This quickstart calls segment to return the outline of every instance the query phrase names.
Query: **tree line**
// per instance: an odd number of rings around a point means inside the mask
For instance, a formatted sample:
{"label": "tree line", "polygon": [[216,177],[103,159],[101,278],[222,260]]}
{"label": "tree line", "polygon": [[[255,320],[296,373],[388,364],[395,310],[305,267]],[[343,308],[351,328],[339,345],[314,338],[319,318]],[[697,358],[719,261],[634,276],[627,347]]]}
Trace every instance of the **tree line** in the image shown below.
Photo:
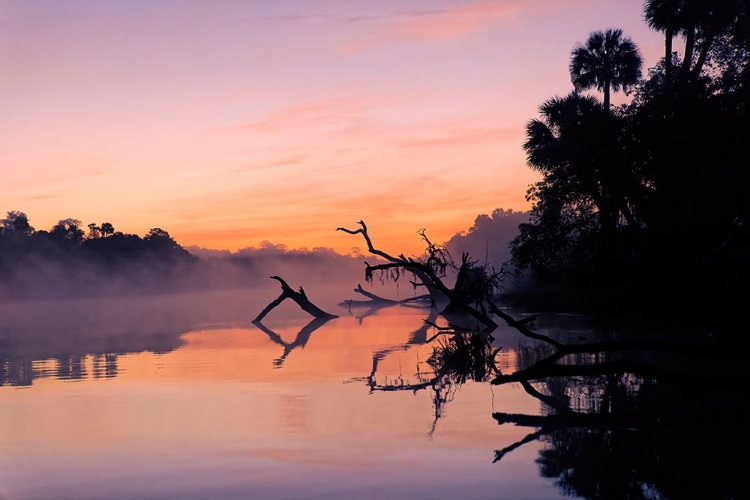
{"label": "tree line", "polygon": [[72,218],[62,219],[49,230],[36,230],[30,223],[26,214],[19,211],[8,211],[5,219],[0,219],[0,265],[15,265],[26,260],[41,258],[48,260],[70,261],[79,258],[107,261],[111,263],[122,260],[156,259],[163,262],[189,260],[192,256],[171,237],[168,232],[160,228],[152,228],[143,237],[116,231],[111,223],[105,222],[100,225],[92,223],[87,226],[88,232],[83,229],[81,221]]}
{"label": "tree line", "polygon": [[69,218],[61,220],[48,230],[38,230],[33,227],[25,213],[18,211],[9,211],[4,219],[0,219],[0,298],[38,298],[98,294],[106,282],[113,289],[151,290],[166,287],[178,273],[178,269],[193,262],[197,259],[183,248],[162,228],[153,228],[143,236],[116,231],[111,223],[89,224],[86,231],[80,220]]}
{"label": "tree line", "polygon": [[[540,116],[528,122],[524,146],[528,166],[541,174],[543,178],[529,187],[526,199],[532,203],[531,222],[519,225],[519,233],[511,243],[512,259],[517,268],[531,272],[543,282],[601,285],[624,284],[647,288],[655,284],[715,286],[723,288],[734,281],[739,283],[749,276],[750,241],[747,229],[750,199],[746,194],[749,178],[746,160],[749,156],[748,104],[750,95],[750,1],[650,0],[644,3],[644,18],[648,26],[665,34],[665,56],[643,76],[641,55],[636,43],[617,28],[594,32],[572,50],[569,68],[573,88],[569,95],[552,97],[539,106]],[[629,104],[612,106],[609,93],[623,90],[633,97]],[[676,35],[683,39],[682,53],[673,50]],[[602,100],[585,91],[591,89],[601,92]]]}
{"label": "tree line", "polygon": [[205,254],[180,245],[166,230],[155,227],[142,236],[118,231],[111,222],[83,224],[79,220],[70,218],[61,220],[48,230],[37,230],[31,224],[27,215],[19,211],[10,211],[3,219],[0,215],[0,300],[134,294],[243,288],[268,285],[269,270],[293,272],[303,276],[337,282],[359,274],[361,262],[355,257],[337,254],[332,250],[324,248],[290,250],[284,246],[263,242],[258,248],[250,247],[233,252],[225,251]]}

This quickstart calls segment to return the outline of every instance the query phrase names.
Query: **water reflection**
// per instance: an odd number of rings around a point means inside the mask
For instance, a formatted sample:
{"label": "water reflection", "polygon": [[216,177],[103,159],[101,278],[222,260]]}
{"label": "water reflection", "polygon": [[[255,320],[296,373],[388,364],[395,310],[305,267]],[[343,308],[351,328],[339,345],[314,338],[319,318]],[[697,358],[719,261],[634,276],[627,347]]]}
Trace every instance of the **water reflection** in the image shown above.
{"label": "water reflection", "polygon": [[110,298],[90,298],[52,301],[46,300],[9,303],[0,303],[0,386],[28,387],[37,379],[50,378],[71,381],[114,378],[120,373],[119,359],[128,354],[144,352],[163,354],[171,352],[183,345],[182,334],[219,317],[224,320],[238,318],[238,311],[246,307],[239,294],[230,295],[218,292],[211,294],[195,294]]}
{"label": "water reflection", "polygon": [[561,412],[545,404],[543,415],[494,414],[497,421],[537,429],[525,438],[502,450],[496,451],[496,461],[531,439],[540,439],[545,445],[537,460],[542,475],[553,479],[565,494],[585,498],[748,498],[747,474],[750,463],[742,452],[749,443],[746,434],[748,411],[743,395],[722,393],[718,388],[678,386],[624,373],[613,373],[593,378],[556,378],[544,383],[546,392],[562,402],[585,402],[575,411]]}
{"label": "water reflection", "polygon": [[[527,394],[539,401],[539,411],[532,414],[494,412],[496,422],[534,429],[525,436],[494,452],[494,462],[498,462],[528,443],[539,441],[545,444],[536,461],[542,476],[552,479],[565,495],[586,498],[633,499],[692,498],[750,498],[750,487],[745,479],[750,471],[750,460],[741,451],[749,445],[746,431],[750,408],[748,403],[748,376],[741,370],[738,356],[713,343],[710,336],[683,335],[679,338],[630,335],[627,339],[609,338],[587,328],[585,335],[568,331],[556,331],[557,337],[577,340],[567,344],[530,329],[525,321],[510,323],[529,338],[540,342],[516,346],[517,368],[503,375],[495,360],[500,349],[493,346],[492,331],[472,332],[440,327],[437,336],[427,339],[423,327],[406,343],[375,352],[371,373],[365,378],[370,392],[431,391],[435,416],[430,435],[460,386],[468,381],[519,384]],[[434,342],[431,354],[409,379],[378,377],[378,364],[388,355],[413,344]],[[434,326],[435,313],[424,324]],[[727,451],[729,442],[735,451]]]}
{"label": "water reflection", "polygon": [[[0,482],[19,498],[89,498],[73,484],[86,484],[92,492],[106,484],[123,493],[117,498],[281,498],[293,491],[296,498],[406,497],[435,499],[450,491],[463,498],[565,498],[747,498],[750,463],[742,454],[747,445],[747,378],[731,378],[724,364],[739,364],[739,353],[715,354],[706,344],[673,351],[669,343],[620,343],[617,350],[603,348],[619,341],[606,331],[603,339],[587,324],[582,329],[522,321],[520,325],[558,340],[557,344],[526,336],[504,325],[488,332],[454,329],[432,308],[399,307],[384,308],[366,316],[313,321],[287,316],[252,326],[246,321],[255,309],[248,306],[244,321],[195,326],[195,320],[171,317],[167,323],[150,320],[136,329],[129,321],[69,324],[62,328],[12,325],[0,331],[0,384],[27,387],[39,379],[47,379],[22,392],[4,389],[3,426],[15,431],[0,437],[7,459],[0,458]],[[143,490],[133,492],[133,477],[160,490]]]}
{"label": "water reflection", "polygon": [[[499,472],[485,460],[489,442],[499,434],[490,414],[489,385],[466,383],[432,440],[426,439],[434,404],[427,391],[392,393],[372,391],[363,383],[376,362],[374,379],[377,385],[407,373],[437,345],[449,338],[445,333],[428,343],[437,331],[423,321],[430,311],[410,309],[382,311],[361,324],[354,318],[341,317],[324,324],[309,323],[277,312],[262,329],[247,322],[257,308],[247,307],[245,321],[185,328],[181,320],[160,337],[165,342],[147,343],[149,322],[141,331],[86,322],[87,328],[36,329],[35,340],[46,339],[38,345],[22,334],[5,345],[4,360],[27,358],[26,369],[39,371],[30,390],[1,389],[0,424],[11,431],[0,435],[0,496],[30,500],[51,498],[88,500],[101,497],[130,499],[149,498],[262,498],[335,499],[362,498],[486,498],[502,483],[513,498],[520,492],[535,492],[534,498],[559,499],[537,475],[531,455],[519,455],[515,461],[533,466],[522,474]],[[53,346],[50,341],[64,333],[77,340]],[[56,377],[81,377],[76,384]],[[271,363],[282,354],[283,363]],[[358,383],[342,383],[360,377]]]}
{"label": "water reflection", "polygon": [[313,332],[328,322],[332,318],[315,318],[299,330],[295,338],[292,342],[287,342],[278,334],[259,321],[254,321],[253,324],[267,335],[271,341],[282,346],[284,350],[281,356],[273,360],[274,366],[278,368],[282,367],[285,360],[294,349],[298,347],[304,348]]}
{"label": "water reflection", "polygon": [[[469,380],[476,382],[486,382],[493,376],[499,374],[495,361],[495,355],[501,350],[492,348],[493,337],[489,334],[455,331],[439,332],[430,339],[426,338],[427,330],[432,327],[436,315],[432,314],[425,322],[424,326],[414,331],[406,344],[399,344],[376,352],[373,357],[373,369],[365,379],[370,392],[412,391],[429,390],[434,408],[433,421],[429,434],[433,435],[439,420],[444,414],[446,405],[454,399],[457,389]],[[377,372],[379,364],[388,354],[415,344],[424,344],[435,341],[432,352],[425,362],[426,372],[419,363],[412,380],[407,380],[402,376],[390,380],[387,376],[380,379]]]}
{"label": "water reflection", "polygon": [[519,371],[496,377],[494,384],[520,383],[529,394],[540,401],[540,412],[535,414],[493,413],[496,422],[535,429],[521,439],[495,451],[495,463],[529,442],[538,440],[546,444],[537,460],[542,476],[553,479],[565,494],[585,498],[638,499],[685,498],[749,498],[750,492],[746,479],[750,461],[742,451],[749,445],[746,430],[749,416],[747,376],[732,363],[730,353],[709,341],[694,343],[683,339],[636,339],[574,344],[552,343],[519,349]]}
{"label": "water reflection", "polygon": [[[4,336],[0,345],[0,386],[31,386],[36,379],[49,378],[73,381],[86,379],[90,377],[95,379],[116,377],[119,373],[118,358],[124,355],[140,352],[166,353],[178,348],[184,344],[180,338],[184,331],[164,332],[144,336],[136,333],[119,335],[114,337],[105,334],[99,335],[95,332],[87,332],[86,339],[78,332],[68,330],[67,332],[34,330],[33,332],[18,331]],[[63,345],[45,342],[48,337],[64,337],[68,341]],[[36,340],[29,346],[29,337]],[[79,339],[81,343],[76,343],[74,339]]]}

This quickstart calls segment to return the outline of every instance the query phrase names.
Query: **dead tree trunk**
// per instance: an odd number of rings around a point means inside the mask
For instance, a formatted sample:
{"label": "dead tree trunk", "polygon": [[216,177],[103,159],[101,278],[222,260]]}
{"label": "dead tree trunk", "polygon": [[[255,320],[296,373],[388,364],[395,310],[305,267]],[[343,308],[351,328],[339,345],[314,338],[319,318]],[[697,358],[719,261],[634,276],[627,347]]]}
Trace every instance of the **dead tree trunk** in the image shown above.
{"label": "dead tree trunk", "polygon": [[368,298],[370,300],[346,300],[339,304],[350,308],[355,307],[381,308],[390,306],[412,304],[418,302],[427,301],[429,306],[430,295],[427,294],[400,300],[396,300],[385,298],[363,289],[360,283],[353,291]]}
{"label": "dead tree trunk", "polygon": [[[439,287],[433,287],[435,277],[421,269],[414,268],[408,269],[405,267],[413,260],[406,258],[403,254],[395,257],[374,247],[367,231],[367,227],[363,220],[357,221],[361,229],[352,230],[342,227],[337,228],[337,231],[342,231],[353,235],[361,233],[367,244],[368,250],[371,254],[381,257],[392,264],[394,264],[382,269],[395,269],[402,268],[406,269],[420,279],[430,295],[436,301],[444,300],[446,298]],[[368,277],[371,276],[371,272],[376,269],[365,262],[367,267],[366,272]]]}
{"label": "dead tree trunk", "polygon": [[294,290],[281,278],[277,276],[272,276],[269,278],[277,280],[281,284],[282,292],[280,296],[265,307],[251,323],[259,323],[269,312],[282,303],[285,299],[289,298],[299,305],[301,309],[316,318],[328,320],[339,316],[325,312],[310,301],[307,297],[302,287],[299,288],[299,292]]}
{"label": "dead tree trunk", "polygon": [[[485,313],[467,305],[459,293],[445,285],[436,271],[449,267],[447,263],[435,262],[442,259],[442,255],[435,256],[441,252],[422,234],[429,246],[430,255],[426,262],[401,255],[395,257],[375,248],[367,232],[367,226],[361,219],[358,223],[361,228],[354,230],[340,227],[336,230],[352,234],[362,234],[371,253],[389,261],[383,264],[371,265],[366,262],[366,276],[369,282],[373,272],[380,271],[407,271],[417,277],[422,283],[411,282],[415,286],[424,286],[435,303],[449,301],[444,311],[457,312],[470,316],[487,327],[497,327],[496,323]],[[464,257],[459,273],[469,264],[468,259]]]}

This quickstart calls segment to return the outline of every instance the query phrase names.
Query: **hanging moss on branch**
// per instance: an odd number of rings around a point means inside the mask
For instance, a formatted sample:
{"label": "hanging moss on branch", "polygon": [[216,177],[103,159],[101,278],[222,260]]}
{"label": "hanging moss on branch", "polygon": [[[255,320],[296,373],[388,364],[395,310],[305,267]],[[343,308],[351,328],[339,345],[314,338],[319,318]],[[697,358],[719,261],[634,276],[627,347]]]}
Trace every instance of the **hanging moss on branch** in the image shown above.
{"label": "hanging moss on branch", "polygon": [[[380,264],[372,265],[365,261],[365,278],[370,283],[375,273],[384,273],[396,282],[403,273],[411,273],[415,279],[409,282],[415,287],[424,287],[435,305],[439,304],[444,305],[441,315],[462,315],[470,317],[487,327],[498,326],[487,312],[486,302],[492,298],[492,294],[500,286],[500,275],[491,268],[470,259],[467,253],[463,253],[460,265],[456,265],[448,252],[445,248],[430,241],[424,229],[418,232],[427,245],[424,258],[408,258],[401,254],[397,257],[375,248],[369,235],[366,224],[361,219],[358,223],[360,228],[355,230],[342,227],[336,229],[353,235],[362,234],[370,253],[388,261]],[[453,287],[449,287],[443,280],[447,275],[449,270],[456,271],[456,280]]]}

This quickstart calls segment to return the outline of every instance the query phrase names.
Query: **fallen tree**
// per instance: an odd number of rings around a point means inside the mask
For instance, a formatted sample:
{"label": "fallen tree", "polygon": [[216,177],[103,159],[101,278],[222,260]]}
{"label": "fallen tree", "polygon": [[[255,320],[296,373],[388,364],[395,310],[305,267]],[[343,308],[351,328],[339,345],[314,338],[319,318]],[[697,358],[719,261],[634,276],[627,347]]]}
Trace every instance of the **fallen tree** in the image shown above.
{"label": "fallen tree", "polygon": [[[616,411],[613,390],[626,390],[629,383],[651,387],[657,383],[679,388],[682,395],[687,388],[708,390],[720,385],[731,391],[746,392],[748,377],[723,361],[726,353],[715,339],[709,337],[693,343],[661,339],[630,339],[575,343],[566,343],[532,330],[533,317],[519,320],[506,313],[494,301],[493,291],[498,287],[501,274],[472,260],[464,253],[459,264],[454,263],[447,251],[427,238],[424,231],[419,232],[427,244],[425,255],[420,258],[391,255],[374,247],[364,221],[359,221],[359,229],[336,229],[352,235],[361,234],[371,254],[383,260],[373,265],[365,261],[365,278],[370,282],[377,273],[395,281],[407,274],[414,276],[410,282],[415,289],[424,288],[427,293],[414,298],[395,300],[382,297],[357,286],[354,291],[366,299],[346,301],[339,305],[368,308],[365,316],[385,307],[408,305],[429,306],[430,316],[407,342],[374,352],[372,370],[365,380],[370,392],[416,391],[427,390],[432,392],[435,409],[433,428],[458,386],[469,380],[497,385],[517,383],[530,395],[543,403],[543,415],[492,414],[499,424],[512,424],[539,428],[521,440],[495,452],[495,462],[524,444],[567,429],[631,429],[647,427],[672,415],[675,406],[662,397],[663,406],[640,406],[623,413]],[[301,286],[297,293],[279,276],[271,276],[281,284],[282,293],[252,321],[274,341],[284,346],[284,354],[276,364],[280,366],[291,350],[306,343],[310,333],[335,316],[324,311],[310,301]],[[494,362],[499,349],[492,345],[492,334],[499,319],[544,348],[512,373],[502,374]],[[377,372],[381,360],[395,351],[407,349],[416,344],[427,344],[440,338],[426,363],[430,369],[426,374],[418,368],[413,382],[400,377],[378,381]],[[295,342],[285,343],[277,334],[259,323],[267,314],[288,297],[317,319],[301,330]],[[561,388],[571,389],[575,383],[586,389],[585,395],[597,394],[601,389],[603,414],[597,406],[574,408]],[[654,362],[653,353],[668,354],[668,363]],[[455,283],[449,287],[446,279],[449,271],[455,272]],[[448,326],[438,326],[435,322],[438,314],[448,321]],[[426,337],[430,326],[438,332],[431,337]],[[462,320],[467,318],[475,320],[470,327]]]}
{"label": "fallen tree", "polygon": [[370,308],[377,309],[399,305],[426,305],[431,306],[435,304],[432,302],[429,294],[421,295],[400,300],[396,300],[385,298],[365,290],[360,283],[353,291],[364,296],[368,300],[360,300],[348,299],[340,303],[339,305],[350,309],[355,308]]}
{"label": "fallen tree", "polygon": [[324,311],[310,301],[301,285],[298,292],[292,289],[285,280],[278,276],[271,276],[270,278],[279,281],[282,289],[280,296],[265,307],[251,323],[260,323],[263,318],[272,310],[279,305],[286,299],[290,299],[299,305],[301,309],[316,318],[330,320],[339,316],[331,314]]}
{"label": "fallen tree", "polygon": [[[449,320],[456,320],[462,316],[469,316],[486,327],[496,327],[497,323],[490,317],[487,308],[487,303],[500,284],[501,275],[491,268],[470,259],[468,253],[463,254],[459,265],[455,264],[446,249],[430,241],[424,230],[419,233],[427,244],[424,258],[407,257],[402,254],[396,257],[374,247],[364,221],[357,221],[360,227],[356,230],[340,227],[336,229],[351,235],[362,234],[370,253],[385,260],[387,262],[372,265],[365,261],[365,277],[368,282],[372,281],[374,273],[380,272],[397,281],[404,272],[412,274],[415,279],[409,282],[415,287],[425,287],[431,299],[431,305],[435,306],[442,305],[441,314]],[[454,286],[450,287],[443,281],[449,270],[455,271],[456,275]]]}

